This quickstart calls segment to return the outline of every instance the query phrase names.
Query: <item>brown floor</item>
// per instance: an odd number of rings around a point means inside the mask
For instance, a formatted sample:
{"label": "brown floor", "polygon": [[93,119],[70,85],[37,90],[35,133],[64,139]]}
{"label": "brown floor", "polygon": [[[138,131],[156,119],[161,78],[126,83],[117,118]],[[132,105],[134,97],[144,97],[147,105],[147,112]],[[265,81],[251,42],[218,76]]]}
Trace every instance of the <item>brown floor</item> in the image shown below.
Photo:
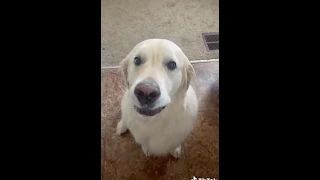
{"label": "brown floor", "polygon": [[194,130],[183,144],[182,153],[179,160],[176,160],[170,156],[164,157],[153,157],[149,158],[144,155],[140,147],[135,143],[130,131],[122,136],[115,136],[116,123],[120,120],[120,103],[123,90],[123,86],[117,69],[102,69],[101,78],[101,122],[102,130],[101,139],[102,157],[101,164],[103,180],[126,179],[144,179],[148,180],[169,179],[184,179],[189,180],[194,176],[201,178],[215,178],[219,179],[219,151],[218,147],[219,121],[219,62],[213,62],[209,63],[201,63],[193,64],[197,74],[192,84],[195,89],[198,96],[199,106],[199,114],[197,123]]}

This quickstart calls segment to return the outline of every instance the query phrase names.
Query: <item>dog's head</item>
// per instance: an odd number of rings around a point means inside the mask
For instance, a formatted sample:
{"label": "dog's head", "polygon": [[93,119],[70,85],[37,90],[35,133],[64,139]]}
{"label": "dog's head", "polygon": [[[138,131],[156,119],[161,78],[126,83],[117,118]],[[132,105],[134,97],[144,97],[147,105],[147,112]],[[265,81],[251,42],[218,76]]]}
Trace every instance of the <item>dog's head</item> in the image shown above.
{"label": "dog's head", "polygon": [[194,72],[194,70],[187,57],[177,45],[169,40],[161,39],[151,39],[138,43],[121,63],[120,65],[122,74],[134,103],[133,105],[137,111],[139,113],[146,116],[152,116],[158,113],[178,97],[183,97],[189,87],[190,82]]}

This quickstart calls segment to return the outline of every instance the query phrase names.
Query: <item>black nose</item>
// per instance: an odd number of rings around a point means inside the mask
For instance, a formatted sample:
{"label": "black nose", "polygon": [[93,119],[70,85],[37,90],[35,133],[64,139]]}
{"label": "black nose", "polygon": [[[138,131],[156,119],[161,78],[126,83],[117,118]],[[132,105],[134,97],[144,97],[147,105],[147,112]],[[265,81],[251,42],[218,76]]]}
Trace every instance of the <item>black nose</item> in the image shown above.
{"label": "black nose", "polygon": [[138,100],[142,105],[147,104],[151,104],[153,103],[159,98],[161,94],[160,90],[158,86],[155,82],[151,81],[142,81],[144,82],[140,82],[135,88],[134,93]]}

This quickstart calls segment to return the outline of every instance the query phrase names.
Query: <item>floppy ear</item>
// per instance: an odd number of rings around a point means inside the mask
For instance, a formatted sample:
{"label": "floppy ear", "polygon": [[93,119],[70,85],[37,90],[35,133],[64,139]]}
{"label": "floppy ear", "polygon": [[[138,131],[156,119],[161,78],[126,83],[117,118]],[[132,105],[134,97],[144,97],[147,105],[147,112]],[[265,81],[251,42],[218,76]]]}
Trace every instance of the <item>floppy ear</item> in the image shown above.
{"label": "floppy ear", "polygon": [[127,58],[126,58],[122,60],[120,64],[120,70],[122,78],[125,83],[125,84],[127,87],[128,88],[129,88],[128,75],[128,62]]}
{"label": "floppy ear", "polygon": [[183,69],[183,77],[182,88],[186,91],[188,90],[190,83],[192,79],[195,74],[194,68],[193,67],[187,58],[186,64]]}

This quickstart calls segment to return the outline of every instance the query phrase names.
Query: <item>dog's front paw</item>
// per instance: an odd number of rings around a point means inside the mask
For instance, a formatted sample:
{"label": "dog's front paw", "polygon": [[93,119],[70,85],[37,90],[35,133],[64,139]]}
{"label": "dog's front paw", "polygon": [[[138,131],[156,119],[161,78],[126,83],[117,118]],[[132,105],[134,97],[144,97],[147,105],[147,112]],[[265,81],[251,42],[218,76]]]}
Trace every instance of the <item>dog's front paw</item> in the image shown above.
{"label": "dog's front paw", "polygon": [[127,128],[124,124],[122,120],[120,120],[117,125],[116,132],[117,135],[121,135],[123,133],[127,131]]}
{"label": "dog's front paw", "polygon": [[150,154],[146,148],[142,146],[142,149],[144,153],[147,157],[150,157]]}
{"label": "dog's front paw", "polygon": [[178,159],[181,153],[181,145],[180,145],[170,153],[174,158]]}

